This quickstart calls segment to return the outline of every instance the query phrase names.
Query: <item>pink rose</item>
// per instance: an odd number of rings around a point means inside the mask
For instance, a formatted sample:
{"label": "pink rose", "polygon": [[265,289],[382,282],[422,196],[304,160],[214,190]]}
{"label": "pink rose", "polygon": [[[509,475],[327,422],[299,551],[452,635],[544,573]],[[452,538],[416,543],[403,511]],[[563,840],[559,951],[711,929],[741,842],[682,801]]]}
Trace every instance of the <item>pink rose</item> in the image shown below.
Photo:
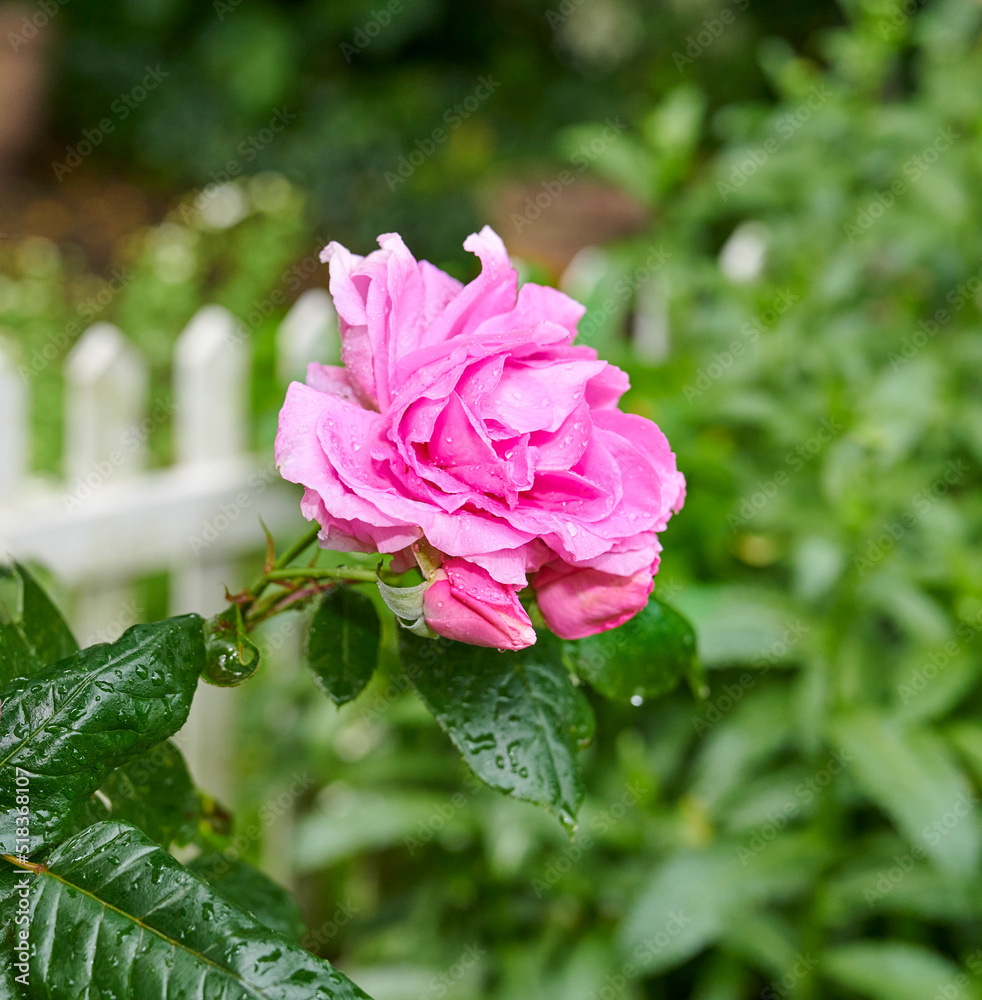
{"label": "pink rose", "polygon": [[560,561],[541,570],[533,580],[538,604],[546,623],[555,634],[566,639],[577,639],[619,626],[644,607],[653,588],[653,574],[658,565],[638,571],[630,576],[619,576],[588,568],[578,568]]}
{"label": "pink rose", "polygon": [[[572,345],[583,307],[555,289],[527,283],[520,288],[500,237],[487,227],[463,244],[481,258],[482,273],[465,287],[427,262],[417,262],[395,233],[378,238],[382,249],[360,258],[334,242],[321,255],[331,266],[330,288],[340,319],[344,367],[309,365],[307,384],[292,383],[280,416],[275,458],[285,479],[305,485],[302,512],[322,525],[321,545],[337,550],[400,553],[422,537],[442,555],[474,564],[515,595],[537,571],[546,607],[554,607],[560,594],[577,592],[579,612],[545,614],[557,630],[587,635],[619,624],[639,608],[637,593],[649,585],[661,551],[657,535],[684,500],[684,481],[665,437],[652,421],[619,411],[616,404],[629,385],[626,373],[599,359],[593,348]],[[612,591],[606,606],[601,596],[606,579]]]}
{"label": "pink rose", "polygon": [[534,629],[514,587],[498,583],[482,568],[462,559],[450,558],[436,572],[424,594],[423,609],[426,624],[435,632],[449,638],[481,646],[517,650],[533,644],[536,638]]}

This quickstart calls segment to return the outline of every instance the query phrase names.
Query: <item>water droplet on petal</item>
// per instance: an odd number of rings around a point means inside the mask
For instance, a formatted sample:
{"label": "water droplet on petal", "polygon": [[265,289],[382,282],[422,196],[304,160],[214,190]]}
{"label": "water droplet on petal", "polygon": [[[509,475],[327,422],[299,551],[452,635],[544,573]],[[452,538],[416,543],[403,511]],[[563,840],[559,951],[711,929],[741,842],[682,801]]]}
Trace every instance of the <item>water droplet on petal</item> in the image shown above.
{"label": "water droplet on petal", "polygon": [[576,536],[577,532],[576,526],[571,522],[567,522],[567,526],[570,536]]}

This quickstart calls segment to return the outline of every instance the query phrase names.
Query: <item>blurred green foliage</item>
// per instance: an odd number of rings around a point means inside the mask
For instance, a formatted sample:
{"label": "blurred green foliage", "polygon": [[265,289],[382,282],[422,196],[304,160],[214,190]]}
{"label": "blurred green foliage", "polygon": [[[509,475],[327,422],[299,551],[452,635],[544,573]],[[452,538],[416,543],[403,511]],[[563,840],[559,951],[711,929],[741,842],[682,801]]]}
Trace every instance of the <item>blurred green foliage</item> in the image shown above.
{"label": "blurred green foliage", "polygon": [[[212,0],[103,0],[98,4],[68,4],[57,14],[62,40],[53,106],[58,140],[50,152],[59,159],[107,114],[115,126],[82,170],[116,170],[169,190],[201,188],[229,170],[277,169],[311,193],[311,217],[334,238],[366,245],[380,232],[398,231],[424,256],[437,262],[458,255],[460,236],[483,221],[473,194],[517,170],[552,165],[548,138],[559,128],[616,115],[633,124],[648,112],[646,94],[662,93],[681,80],[697,81],[714,105],[740,97],[763,97],[769,88],[754,58],[755,41],[774,32],[805,46],[817,31],[843,19],[832,0],[789,5],[773,0],[734,0],[734,23],[703,47],[695,38],[718,13],[717,4],[634,0],[482,0],[465,4],[447,0]],[[384,175],[474,90],[481,75],[500,84],[477,114],[467,114],[437,153],[393,190]],[[132,110],[123,100],[121,117],[113,105],[140,83],[149,65],[168,76]],[[273,139],[260,135],[278,108],[297,116]],[[684,55],[689,35],[699,53],[691,63],[678,65],[672,54]]]}
{"label": "blurred green foliage", "polygon": [[[652,207],[656,221],[647,236],[606,250],[577,280],[584,339],[632,374],[629,406],[663,426],[688,477],[688,503],[668,529],[657,591],[694,620],[710,692],[703,703],[684,690],[634,707],[593,699],[599,727],[586,759],[588,794],[573,841],[544,813],[477,786],[400,674],[389,630],[376,677],[360,699],[337,710],[297,666],[286,632],[267,634],[271,661],[245,689],[238,848],[297,884],[312,946],[379,998],[738,1000],[779,997],[896,1000],[982,996],[979,787],[982,783],[982,548],[982,318],[982,140],[982,9],[972,0],[941,0],[925,5],[849,0],[836,8],[756,5],[680,72],[671,55],[724,7],[581,3],[565,22],[567,32],[595,6],[631,12],[630,55],[593,63],[546,22],[546,3],[446,5],[418,0],[347,67],[339,46],[372,17],[373,4],[241,4],[220,25],[212,8],[181,4],[68,6],[62,136],[127,88],[145,63],[169,59],[174,79],[100,153],[162,182],[201,186],[280,103],[303,114],[249,169],[277,168],[295,182],[286,206],[213,230],[177,215],[133,250],[142,274],[107,312],[167,357],[153,330],[172,329],[202,301],[223,300],[244,318],[306,248],[297,190],[309,188],[313,218],[365,248],[378,231],[401,230],[417,253],[468,268],[457,246],[478,220],[473,191],[529,158],[533,136],[541,163],[561,163],[605,114],[621,114],[632,126],[591,168]],[[452,146],[390,194],[380,172],[471,88],[479,68],[508,82]],[[279,389],[269,373],[256,383],[257,441],[269,445]],[[14,283],[40,289],[52,254],[40,243]],[[46,307],[1,321],[45,336]],[[192,245],[192,269],[168,284],[167,265]],[[258,326],[258,350],[269,352],[269,325]]]}
{"label": "blurred green foliage", "polygon": [[[980,206],[982,93],[981,10],[967,0],[947,0],[907,18],[894,5],[854,5],[851,26],[823,37],[819,63],[774,40],[757,50],[776,102],[739,101],[708,111],[699,144],[689,141],[699,91],[671,92],[630,133],[634,188],[660,209],[650,237],[611,249],[583,286],[591,342],[632,372],[629,405],[666,429],[689,480],[688,504],[669,528],[658,590],[695,620],[711,692],[701,704],[685,690],[638,707],[601,704],[579,834],[570,842],[546,816],[468,784],[447,743],[402,686],[390,652],[368,695],[337,713],[300,677],[264,676],[241,752],[255,810],[274,801],[284,767],[308,766],[320,790],[300,801],[294,857],[310,925],[370,992],[390,997],[607,998],[869,997],[878,1000],[980,995],[982,726],[980,713],[982,379]],[[632,312],[639,300],[667,320],[668,353],[658,364],[638,359],[653,350]],[[622,163],[600,157],[596,169],[621,177]]]}

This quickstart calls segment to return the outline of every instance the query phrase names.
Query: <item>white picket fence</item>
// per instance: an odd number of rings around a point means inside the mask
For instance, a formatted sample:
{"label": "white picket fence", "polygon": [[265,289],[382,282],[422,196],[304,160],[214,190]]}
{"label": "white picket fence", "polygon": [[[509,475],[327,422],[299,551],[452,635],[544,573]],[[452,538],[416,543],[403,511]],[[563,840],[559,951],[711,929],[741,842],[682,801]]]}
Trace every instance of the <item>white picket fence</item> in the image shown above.
{"label": "white picket fence", "polygon": [[[277,538],[301,526],[296,493],[279,480],[271,455],[248,454],[250,340],[234,316],[221,306],[209,305],[198,312],[177,339],[173,359],[173,391],[170,403],[148,400],[147,364],[119,328],[100,322],[84,331],[66,358],[63,479],[55,483],[29,475],[30,434],[29,407],[30,380],[0,344],[0,554],[44,564],[70,592],[70,621],[83,645],[113,639],[141,616],[134,602],[133,580],[152,573],[168,572],[170,613],[213,613],[223,608],[225,589],[240,586],[235,567],[241,556],[264,548],[260,516]],[[180,741],[199,785],[222,798],[229,793],[228,747],[234,696],[202,684]],[[310,289],[299,298],[277,331],[277,371],[283,383],[303,377],[307,360],[337,360],[337,319],[329,295],[322,289]],[[147,437],[166,421],[172,425],[174,464],[163,469],[146,470]]]}

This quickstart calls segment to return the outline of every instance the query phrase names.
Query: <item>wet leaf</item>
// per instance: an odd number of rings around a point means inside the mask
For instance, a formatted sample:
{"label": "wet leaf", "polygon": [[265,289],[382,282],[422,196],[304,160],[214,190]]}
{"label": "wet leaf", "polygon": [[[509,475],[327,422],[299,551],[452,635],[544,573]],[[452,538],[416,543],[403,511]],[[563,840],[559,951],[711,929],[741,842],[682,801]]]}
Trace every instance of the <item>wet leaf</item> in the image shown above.
{"label": "wet leaf", "polygon": [[18,679],[1,691],[3,724],[0,742],[0,850],[20,854],[25,848],[16,835],[16,794],[25,790],[29,798],[30,852],[57,839],[77,820],[84,802],[116,768],[175,733],[186,720],[204,658],[202,621],[194,614],[149,625],[134,625],[116,643],[98,645],[82,650],[35,677]]}
{"label": "wet leaf", "polygon": [[230,902],[251,914],[269,929],[299,942],[306,930],[297,903],[289,893],[260,870],[241,860],[214,851],[200,856],[189,864],[189,869],[207,882]]}
{"label": "wet leaf", "polygon": [[506,652],[449,641],[421,639],[403,630],[399,635],[402,660],[409,679],[476,775],[489,785],[516,798],[549,807],[567,827],[572,826],[584,792],[577,759],[577,747],[591,737],[593,726],[592,711],[582,692],[574,686],[562,662],[560,641],[550,634],[540,631],[537,644],[520,652]]}
{"label": "wet leaf", "polygon": [[233,904],[207,880],[187,868],[133,826],[103,821],[84,830],[57,848],[46,861],[47,869],[30,876],[31,982],[35,994],[50,997],[102,996],[123,1000],[199,1000],[219,996],[229,1000],[255,1000],[266,997],[282,1000],[358,1000],[367,996],[330,965],[269,928],[251,913]]}
{"label": "wet leaf", "polygon": [[569,643],[567,647],[576,672],[602,694],[611,699],[640,699],[660,696],[674,689],[682,679],[692,674],[696,667],[696,642],[694,630],[687,620],[670,606],[653,597],[644,608],[626,623],[615,629]]}
{"label": "wet leaf", "polygon": [[28,570],[19,563],[12,567],[0,566],[0,687],[17,678],[33,676],[76,651],[78,647],[63,617]]}
{"label": "wet leaf", "polygon": [[184,847],[196,833],[202,811],[200,798],[195,788],[181,752],[173,742],[167,740],[134,758],[110,774],[99,790],[101,796],[90,799],[85,810],[87,823],[108,819],[130,822],[164,847],[174,843]]}
{"label": "wet leaf", "polygon": [[345,704],[358,696],[368,683],[377,666],[380,631],[379,619],[371,599],[348,586],[339,586],[326,594],[319,605],[311,624],[308,646],[308,662],[320,685],[337,705]]}

